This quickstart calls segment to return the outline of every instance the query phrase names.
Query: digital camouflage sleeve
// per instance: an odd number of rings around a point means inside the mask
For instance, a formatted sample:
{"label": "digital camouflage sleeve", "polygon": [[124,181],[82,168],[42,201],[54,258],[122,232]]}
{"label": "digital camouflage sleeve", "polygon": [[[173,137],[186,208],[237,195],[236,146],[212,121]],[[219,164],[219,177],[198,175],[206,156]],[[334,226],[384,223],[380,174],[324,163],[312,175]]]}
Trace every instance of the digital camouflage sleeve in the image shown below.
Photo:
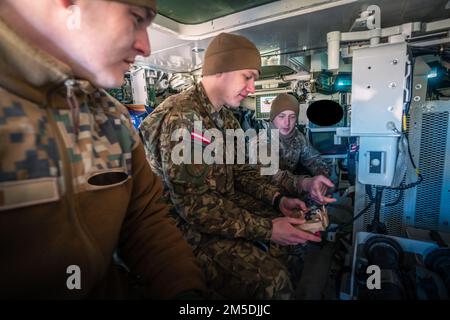
{"label": "digital camouflage sleeve", "polygon": [[271,181],[288,193],[292,195],[296,195],[302,192],[300,185],[302,181],[305,177],[310,177],[310,175],[296,175],[294,174],[299,164],[309,171],[311,176],[324,175],[325,177],[329,177],[330,170],[329,166],[323,158],[321,158],[320,153],[315,149],[301,132],[295,128],[293,133],[286,137],[280,136],[280,169],[276,174],[272,176]]}
{"label": "digital camouflage sleeve", "polygon": [[255,198],[264,201],[270,207],[275,194],[279,189],[267,183],[267,179],[261,177],[255,167],[248,165],[207,164],[203,162],[199,164],[174,163],[172,153],[178,150],[179,140],[171,139],[173,135],[184,131],[185,137],[191,142],[189,146],[194,154],[195,145],[200,143],[202,152],[207,145],[190,137],[194,129],[194,121],[201,121],[204,129],[215,128],[221,130],[233,128],[239,128],[239,124],[230,111],[224,108],[219,112],[213,112],[205,109],[197,99],[195,87],[179,95],[169,98],[162,104],[148,117],[144,121],[140,128],[149,153],[149,157],[153,170],[162,176],[165,184],[169,190],[171,199],[177,211],[193,228],[202,233],[230,238],[241,238],[266,240],[270,239],[272,226],[271,218],[262,216],[255,212],[251,212],[251,208],[240,207],[228,199],[237,192],[244,192]]}

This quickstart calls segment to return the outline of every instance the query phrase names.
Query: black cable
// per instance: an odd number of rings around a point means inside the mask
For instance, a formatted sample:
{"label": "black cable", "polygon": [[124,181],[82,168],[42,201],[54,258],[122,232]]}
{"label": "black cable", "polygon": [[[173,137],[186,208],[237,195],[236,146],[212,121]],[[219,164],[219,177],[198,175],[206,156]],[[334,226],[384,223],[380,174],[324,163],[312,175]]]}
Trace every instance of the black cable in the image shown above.
{"label": "black cable", "polygon": [[402,200],[404,193],[404,189],[400,189],[398,194],[397,199],[390,203],[386,204],[385,203],[385,207],[388,207],[397,205]]}
{"label": "black cable", "polygon": [[[415,187],[420,184],[423,180],[423,176],[419,171],[413,159],[410,147],[409,138],[408,139],[409,129],[405,134],[405,138],[407,141],[407,149],[410,160],[413,167],[416,172],[418,178],[415,182],[407,184],[401,184],[397,187],[383,187],[377,186],[376,189],[377,189],[376,196],[373,196],[372,191],[372,185],[365,185],[366,193],[369,198],[369,204],[363,209],[354,217],[349,221],[336,227],[335,229],[330,229],[329,232],[336,232],[347,226],[351,224],[359,218],[375,203],[376,205],[374,217],[372,224],[378,220],[379,223],[379,215],[382,196],[382,192],[386,189],[391,190],[398,190],[399,192],[397,199],[392,202],[384,205],[385,207],[394,206],[398,204],[402,199],[404,195],[404,190],[409,189]],[[410,90],[412,90],[413,80],[413,68],[415,60],[410,47],[408,47],[408,52],[411,58],[411,70],[409,83]],[[410,109],[412,92],[410,92],[409,100],[405,107],[405,116],[409,115]]]}
{"label": "black cable", "polygon": [[365,185],[365,189],[366,193],[368,196],[369,200],[374,202],[375,200],[375,198],[372,193],[372,185]]}
{"label": "black cable", "polygon": [[373,205],[374,201],[370,201],[368,205],[363,209],[354,217],[349,221],[343,224],[339,225],[333,229],[334,228],[329,228],[331,229],[326,232],[337,232],[341,230],[345,227],[352,224],[355,221],[359,218],[368,210],[369,210],[372,205]]}
{"label": "black cable", "polygon": [[[377,188],[381,188],[381,193],[385,189],[394,190],[398,190],[400,191],[399,195],[397,199],[391,203],[385,205],[385,207],[393,206],[399,203],[403,197],[404,193],[404,190],[412,188],[417,186],[423,181],[423,177],[419,171],[418,173],[417,167],[413,160],[410,148],[408,139],[408,135],[406,134],[408,154],[410,158],[412,166],[415,169],[419,179],[415,182],[397,187],[375,187]],[[369,199],[369,204],[363,209],[354,217],[349,221],[336,227],[333,231],[333,229],[329,230],[329,232],[336,232],[341,230],[345,227],[351,224],[363,215],[376,201],[376,196],[373,195],[372,190],[372,185],[365,185],[366,193]]]}
{"label": "black cable", "polygon": [[378,219],[379,220],[380,215],[381,203],[384,187],[377,186],[376,188],[375,205],[375,212],[374,219]]}
{"label": "black cable", "polygon": [[[417,181],[407,184],[401,184],[397,187],[386,187],[386,189],[393,190],[398,190],[399,192],[397,199],[392,202],[384,205],[385,207],[394,206],[398,204],[402,199],[404,195],[404,190],[409,189],[415,187],[420,184],[423,180],[423,176],[418,169],[413,159],[411,151],[410,146],[408,135],[409,135],[409,129],[405,134],[405,138],[407,141],[407,149],[409,158],[417,176]],[[410,87],[412,90],[413,76],[413,68],[415,59],[412,55],[410,48],[408,48],[411,56],[411,68]],[[409,116],[408,115],[410,111],[411,102],[411,98],[405,107],[405,116]],[[371,186],[370,188],[370,192],[367,192],[371,201],[373,198],[371,191]],[[366,185],[366,191],[369,189]]]}
{"label": "black cable", "polygon": [[409,114],[411,102],[412,93],[413,83],[414,67],[415,59],[412,52],[411,47],[408,46],[407,49],[409,55],[411,60],[410,63],[411,68],[410,73],[409,85],[410,91],[409,90],[410,97],[406,97],[410,99],[409,100],[405,107],[405,116],[407,116]]}
{"label": "black cable", "polygon": [[[404,134],[407,142],[407,147],[408,155],[410,159],[412,165],[418,177],[418,181],[408,184],[401,184],[397,187],[386,187],[386,189],[393,190],[398,190],[399,194],[396,200],[391,203],[385,204],[385,207],[395,206],[401,201],[404,195],[404,190],[412,188],[420,184],[423,180],[422,176],[418,170],[414,162],[410,148],[409,137],[408,139],[409,131],[408,129]],[[410,77],[409,81],[410,95],[409,100],[405,107],[404,115],[406,118],[409,114],[410,110],[412,93],[413,81],[414,68],[415,60],[411,47],[408,46],[408,53],[411,59],[410,63],[411,67]]]}
{"label": "black cable", "polygon": [[407,149],[410,160],[413,167],[416,172],[418,178],[415,182],[408,184],[400,184],[400,186],[396,187],[386,187],[386,189],[393,190],[404,190],[409,189],[415,187],[420,184],[423,180],[423,176],[422,175],[418,169],[413,159],[412,154],[410,149],[410,145],[408,136],[408,132],[405,132],[405,137],[407,141]]}
{"label": "black cable", "polygon": [[350,220],[349,221],[339,225],[334,228],[335,229],[331,228],[326,232],[336,232],[340,231],[345,227],[352,224],[355,221],[361,217],[366,211],[370,209],[371,206],[375,203],[375,199],[372,194],[371,191],[371,185],[366,185],[366,194],[368,195],[369,199],[370,200],[368,205],[364,208]]}
{"label": "black cable", "polygon": [[375,202],[374,200],[375,206],[374,215],[372,221],[367,227],[370,232],[385,234],[387,233],[387,229],[384,223],[382,223],[380,219],[381,213],[381,205],[383,194],[383,192],[385,188],[384,186],[376,186]]}

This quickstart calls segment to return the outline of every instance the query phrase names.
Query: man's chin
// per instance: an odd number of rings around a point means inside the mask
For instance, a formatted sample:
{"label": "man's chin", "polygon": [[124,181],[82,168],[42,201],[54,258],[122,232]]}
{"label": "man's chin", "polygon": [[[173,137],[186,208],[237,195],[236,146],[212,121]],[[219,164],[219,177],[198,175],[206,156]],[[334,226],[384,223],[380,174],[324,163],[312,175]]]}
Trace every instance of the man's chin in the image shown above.
{"label": "man's chin", "polygon": [[234,109],[238,108],[240,106],[240,102],[234,102],[232,103],[226,103],[226,106]]}
{"label": "man's chin", "polygon": [[118,88],[122,86],[124,79],[124,75],[117,75],[109,74],[111,75],[106,75],[97,78],[95,83],[94,84],[98,87],[107,89],[114,88]]}

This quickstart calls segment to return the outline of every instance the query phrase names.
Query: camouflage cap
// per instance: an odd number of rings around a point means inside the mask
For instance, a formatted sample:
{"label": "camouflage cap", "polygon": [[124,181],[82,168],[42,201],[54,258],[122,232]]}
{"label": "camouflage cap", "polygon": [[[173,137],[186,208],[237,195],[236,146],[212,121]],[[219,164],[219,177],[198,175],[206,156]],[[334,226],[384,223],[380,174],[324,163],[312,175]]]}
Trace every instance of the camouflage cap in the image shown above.
{"label": "camouflage cap", "polygon": [[272,120],[280,113],[287,110],[291,110],[295,112],[298,118],[299,110],[299,103],[297,99],[292,95],[284,93],[281,93],[274,99],[271,106],[270,117],[270,121],[274,121]]}
{"label": "camouflage cap", "polygon": [[261,57],[259,52],[255,45],[248,39],[242,36],[225,33],[221,33],[212,40],[205,53],[204,62],[202,70],[202,76],[211,75],[223,72],[228,72],[237,70],[250,69],[258,70],[259,74],[261,71]]}
{"label": "camouflage cap", "polygon": [[117,1],[133,5],[145,7],[152,9],[156,14],[157,10],[156,0],[114,0],[112,1]]}

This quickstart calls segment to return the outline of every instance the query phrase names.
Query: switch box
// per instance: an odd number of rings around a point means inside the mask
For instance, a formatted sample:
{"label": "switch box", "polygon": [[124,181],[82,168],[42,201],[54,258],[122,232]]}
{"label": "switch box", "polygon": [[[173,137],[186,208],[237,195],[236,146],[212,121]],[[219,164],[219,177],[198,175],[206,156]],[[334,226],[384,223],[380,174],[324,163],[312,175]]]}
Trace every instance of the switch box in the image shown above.
{"label": "switch box", "polygon": [[369,173],[373,173],[378,174],[384,173],[384,161],[385,155],[384,157],[385,152],[375,151],[371,151],[373,152],[369,152]]}
{"label": "switch box", "polygon": [[397,151],[398,137],[360,137],[359,140],[360,144],[358,164],[358,179],[360,183],[365,184],[385,186],[390,186],[392,182],[395,170]]}

